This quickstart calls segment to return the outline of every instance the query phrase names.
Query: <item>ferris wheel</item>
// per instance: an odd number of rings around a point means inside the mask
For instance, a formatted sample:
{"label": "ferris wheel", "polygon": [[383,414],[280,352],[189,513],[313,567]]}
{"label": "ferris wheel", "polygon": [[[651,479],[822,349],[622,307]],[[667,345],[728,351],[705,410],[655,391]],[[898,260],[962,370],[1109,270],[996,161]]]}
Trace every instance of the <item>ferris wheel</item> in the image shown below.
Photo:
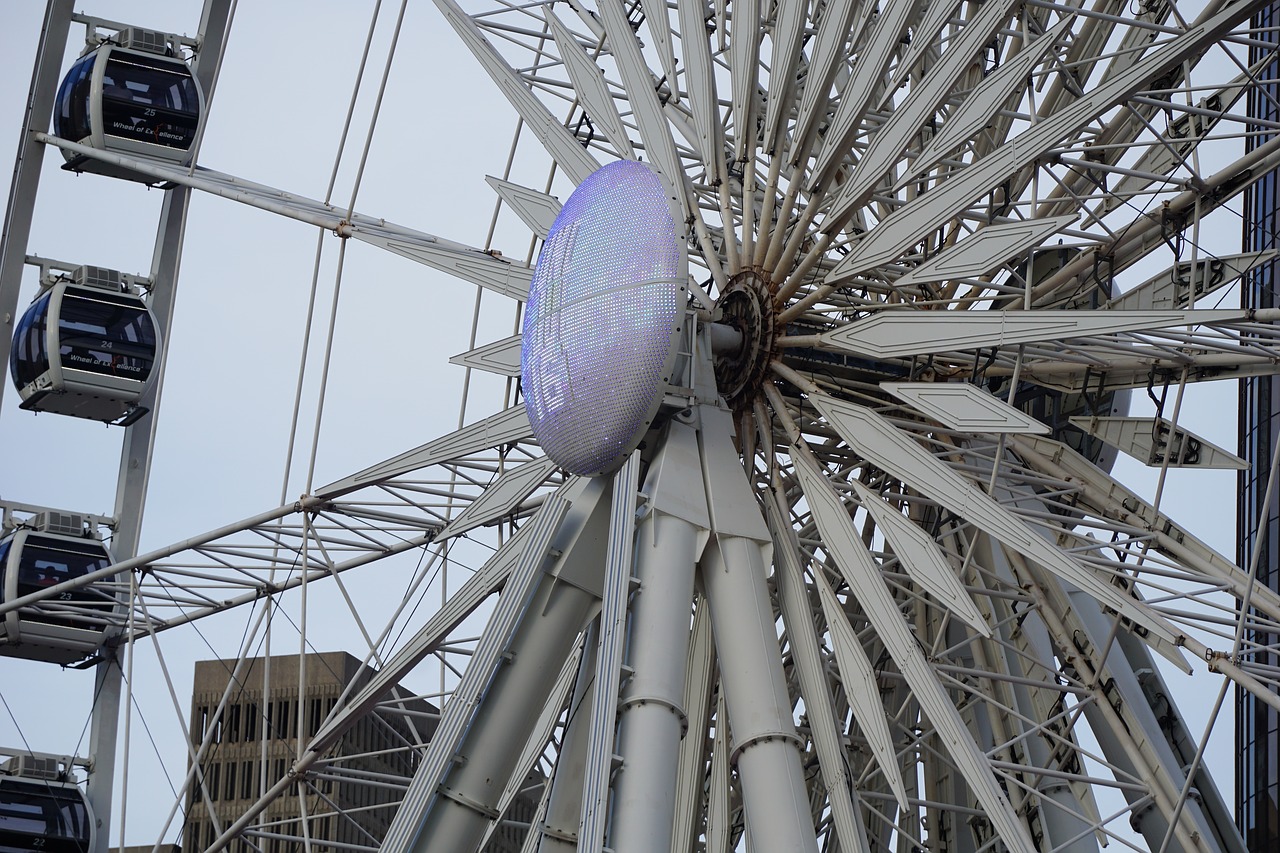
{"label": "ferris wheel", "polygon": [[[63,87],[90,108],[33,137],[82,171],[220,197],[320,228],[322,243],[366,244],[474,287],[458,428],[328,484],[308,473],[303,496],[122,561],[95,552],[73,576],[25,581],[20,556],[83,536],[19,505],[1,605],[11,653],[61,663],[240,615],[243,635],[216,650],[233,672],[203,731],[184,732],[174,810],[209,814],[200,849],[269,849],[323,842],[320,821],[347,817],[323,787],[336,774],[358,775],[334,747],[363,718],[430,718],[404,741],[413,775],[364,781],[395,793],[360,807],[388,818],[353,847],[394,851],[951,851],[1246,851],[1209,738],[1233,689],[1278,712],[1280,594],[1257,580],[1275,470],[1254,469],[1214,432],[1227,388],[1265,388],[1280,368],[1273,281],[1279,62],[1269,3],[844,2],[570,2],[548,5],[436,0],[438,12],[518,122],[509,157],[488,180],[498,205],[488,234],[430,234],[346,204],[191,165],[213,74],[201,39],[174,51],[112,36],[73,66]],[[370,675],[294,735],[288,763],[263,763],[232,814],[201,775],[249,662],[283,629],[290,651],[328,645],[333,601],[348,607]],[[28,336],[23,404],[137,428],[149,416],[138,351],[121,367],[98,349]],[[113,287],[124,340],[144,348],[142,281],[48,262],[28,329],[58,327],[55,311]],[[168,74],[197,82],[164,124],[110,130],[133,96],[109,94],[111,53],[142,55],[116,76]],[[1237,499],[1234,474],[1189,506],[1170,507],[1178,479],[1231,470],[1258,496],[1233,541],[1212,510]],[[115,378],[39,386],[44,372],[92,363],[118,367]],[[351,579],[372,576],[394,600],[373,609]],[[408,710],[398,685],[416,679],[430,712]],[[302,803],[301,820],[273,819],[277,802]],[[418,342],[375,341],[405,359]],[[406,49],[397,17],[386,55]]]}

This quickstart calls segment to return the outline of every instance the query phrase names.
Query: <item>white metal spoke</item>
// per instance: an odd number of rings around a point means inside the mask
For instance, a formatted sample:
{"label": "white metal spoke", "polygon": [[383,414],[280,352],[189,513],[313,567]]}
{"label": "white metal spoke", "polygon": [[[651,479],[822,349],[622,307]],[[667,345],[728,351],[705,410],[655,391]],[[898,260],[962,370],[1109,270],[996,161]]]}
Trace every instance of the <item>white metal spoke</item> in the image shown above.
{"label": "white metal spoke", "polygon": [[[570,0],[557,6],[498,0],[436,0],[430,32],[404,15],[375,67],[376,12],[343,135],[368,140],[355,182],[365,206],[376,182],[372,125],[355,134],[367,61],[395,92],[394,47],[459,42],[457,75],[413,87],[431,131],[464,148],[450,160],[412,161],[401,125],[393,176],[475,174],[489,230],[461,243],[344,208],[322,201],[244,178],[30,129],[31,148],[59,149],[90,169],[129,169],[178,199],[190,190],[235,201],[236,214],[288,219],[321,229],[310,268],[317,280],[331,242],[449,277],[474,290],[469,331],[440,359],[431,339],[394,340],[362,318],[361,394],[332,405],[379,409],[340,444],[369,449],[363,469],[257,514],[68,578],[0,593],[0,628],[96,630],[114,644],[153,638],[174,707],[183,628],[222,653],[218,633],[241,613],[244,633],[227,652],[231,683],[208,701],[167,775],[187,779],[174,808],[214,827],[214,849],[287,845],[434,853],[662,848],[672,852],[1032,850],[1095,853],[1103,846],[1168,853],[1244,853],[1219,755],[1229,714],[1215,707],[1202,729],[1201,700],[1233,686],[1245,700],[1280,709],[1280,593],[1261,582],[1263,520],[1222,521],[1263,427],[1232,429],[1238,387],[1280,375],[1280,308],[1254,298],[1276,274],[1277,249],[1254,233],[1280,164],[1275,29],[1261,24],[1262,0],[928,3],[905,0]],[[629,306],[625,342],[603,316],[625,297],[611,274],[594,275],[596,256],[642,243],[645,229],[565,238],[563,280],[538,255],[565,210],[593,225],[632,203],[574,191],[617,159],[647,162],[676,235],[679,331],[624,469],[579,479],[536,440],[570,402],[607,411],[631,399],[608,355],[651,333],[646,306]],[[264,691],[281,656],[331,643],[358,649],[364,670],[313,722],[295,707],[280,734],[255,742],[252,793],[231,815],[210,774],[240,693]],[[601,363],[566,368],[542,412],[522,399],[534,382],[521,324],[562,296],[561,344],[603,341]],[[462,378],[456,429],[395,454],[375,437],[384,399],[439,409],[449,362]],[[517,124],[506,163],[471,169],[494,103]],[[4,533],[49,524],[46,507],[3,501]],[[83,522],[127,546],[137,522],[123,511]],[[383,385],[381,365],[410,360],[422,380]],[[609,374],[604,400],[582,400],[582,369]],[[365,720],[383,727],[387,743],[346,748]],[[383,314],[435,314],[441,289]],[[434,107],[455,90],[471,97],[466,117]],[[335,285],[331,358],[344,359]],[[339,794],[350,783],[378,792],[355,805]],[[345,843],[322,837],[330,818],[348,831]],[[402,180],[385,201],[423,191]],[[347,274],[371,298],[380,282]],[[289,674],[301,695],[313,676]],[[136,752],[140,717],[126,722]]]}

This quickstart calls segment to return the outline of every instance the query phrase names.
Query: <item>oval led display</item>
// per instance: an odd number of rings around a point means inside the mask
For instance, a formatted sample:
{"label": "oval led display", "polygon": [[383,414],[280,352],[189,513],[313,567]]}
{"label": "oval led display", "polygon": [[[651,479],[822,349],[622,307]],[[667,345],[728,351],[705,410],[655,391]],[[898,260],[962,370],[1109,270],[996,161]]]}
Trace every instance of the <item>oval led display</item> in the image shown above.
{"label": "oval led display", "polygon": [[647,164],[621,160],[598,169],[574,191],[555,220],[540,253],[533,277],[523,325],[521,368],[525,405],[534,433],[548,457],[572,473],[591,476],[615,471],[636,447],[654,418],[670,380],[682,311],[687,262],[659,176]]}

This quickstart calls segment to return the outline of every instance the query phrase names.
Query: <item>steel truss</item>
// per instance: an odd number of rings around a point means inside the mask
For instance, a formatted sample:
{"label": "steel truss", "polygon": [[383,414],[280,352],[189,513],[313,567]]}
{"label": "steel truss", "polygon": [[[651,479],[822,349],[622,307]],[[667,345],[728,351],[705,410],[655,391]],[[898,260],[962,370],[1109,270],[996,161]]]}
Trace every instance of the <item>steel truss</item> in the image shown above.
{"label": "steel truss", "polygon": [[[268,818],[271,802],[352,770],[328,751],[362,714],[401,714],[389,690],[431,655],[453,666],[431,740],[405,744],[418,765],[413,780],[374,780],[404,793],[382,851],[480,851],[510,825],[517,796],[537,804],[522,850],[1092,851],[1105,844],[1161,851],[1244,851],[1227,805],[1203,762],[1204,738],[1177,708],[1193,670],[1223,690],[1233,683],[1280,707],[1280,677],[1249,638],[1280,629],[1280,599],[1204,541],[1204,533],[1110,472],[1117,448],[1158,469],[1239,466],[1239,459],[1179,424],[1179,408],[1195,384],[1277,373],[1277,313],[1220,307],[1270,254],[1241,253],[1233,201],[1280,162],[1280,142],[1245,149],[1244,138],[1276,129],[1247,118],[1243,99],[1277,58],[1247,65],[1255,3],[1027,3],[939,4],[776,1],[525,4],[436,2],[552,163],[551,177],[491,180],[505,207],[541,238],[560,207],[550,190],[569,189],[609,159],[643,157],[663,175],[684,218],[702,329],[690,386],[671,389],[664,427],[611,479],[567,478],[539,454],[519,405],[274,510],[100,572],[132,597],[121,627],[140,637],[407,552],[424,555],[419,578],[466,546],[471,575],[408,639],[384,649],[393,627],[367,633],[378,676],[346,697],[248,811],[222,825],[213,849],[287,835]],[[372,243],[519,302],[526,298],[531,265],[201,168],[190,172],[94,152],[42,134],[39,140]],[[713,365],[710,326],[731,319],[752,357]],[[513,338],[476,348],[461,364],[514,376]],[[1148,417],[1122,417],[1130,389],[1156,401]],[[728,316],[727,293],[745,293],[753,312]],[[0,606],[51,608],[32,597]]]}

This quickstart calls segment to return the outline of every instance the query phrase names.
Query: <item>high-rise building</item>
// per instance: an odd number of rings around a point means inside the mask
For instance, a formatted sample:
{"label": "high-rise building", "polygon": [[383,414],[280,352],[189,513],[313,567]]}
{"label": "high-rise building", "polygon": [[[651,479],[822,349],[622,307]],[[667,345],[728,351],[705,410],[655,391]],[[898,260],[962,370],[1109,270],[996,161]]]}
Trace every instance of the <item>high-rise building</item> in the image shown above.
{"label": "high-rise building", "polygon": [[[261,790],[284,778],[296,755],[299,725],[305,739],[315,734],[351,684],[357,687],[374,673],[346,652],[312,653],[301,659],[306,667],[304,692],[299,695],[299,656],[272,656],[252,659],[228,694],[227,689],[236,664],[235,660],[211,660],[196,663],[191,708],[191,731],[197,750],[203,737],[207,742],[201,761],[201,781],[190,794],[183,840],[188,850],[202,849],[258,799]],[[403,791],[439,718],[435,707],[397,687],[387,695],[377,710],[364,716],[335,743],[326,761],[300,788],[295,782],[288,795],[275,798],[249,835],[264,853],[302,850],[304,828],[314,850],[377,848],[386,832]],[[244,840],[233,842],[231,853],[248,853],[250,848]],[[228,697],[222,715],[215,713],[226,692]]]}
{"label": "high-rise building", "polygon": [[[1241,473],[1238,512],[1240,566],[1248,567],[1260,536],[1264,548],[1257,566],[1257,582],[1280,592],[1280,501],[1272,500],[1266,517],[1255,533],[1275,452],[1280,452],[1280,380],[1267,376],[1242,381],[1240,403],[1240,452],[1252,465]],[[1280,848],[1280,712],[1237,687],[1236,758],[1237,823],[1251,853],[1273,853]],[[1245,249],[1255,251],[1280,249],[1280,181],[1272,170],[1247,191],[1245,203]],[[1269,141],[1280,118],[1280,65],[1273,59],[1259,74],[1262,84],[1248,88],[1249,116],[1262,121],[1250,129],[1260,133],[1249,138],[1251,148]],[[1280,280],[1280,262],[1274,259],[1261,265],[1246,281],[1245,298],[1249,307],[1270,308],[1280,304],[1275,287]],[[1272,651],[1252,657],[1253,663],[1280,667],[1280,636],[1249,630],[1246,639]],[[1280,26],[1280,2],[1274,2],[1257,12],[1253,21],[1259,39],[1278,39],[1276,27]],[[1250,61],[1254,67],[1273,49],[1256,44],[1250,48]]]}

